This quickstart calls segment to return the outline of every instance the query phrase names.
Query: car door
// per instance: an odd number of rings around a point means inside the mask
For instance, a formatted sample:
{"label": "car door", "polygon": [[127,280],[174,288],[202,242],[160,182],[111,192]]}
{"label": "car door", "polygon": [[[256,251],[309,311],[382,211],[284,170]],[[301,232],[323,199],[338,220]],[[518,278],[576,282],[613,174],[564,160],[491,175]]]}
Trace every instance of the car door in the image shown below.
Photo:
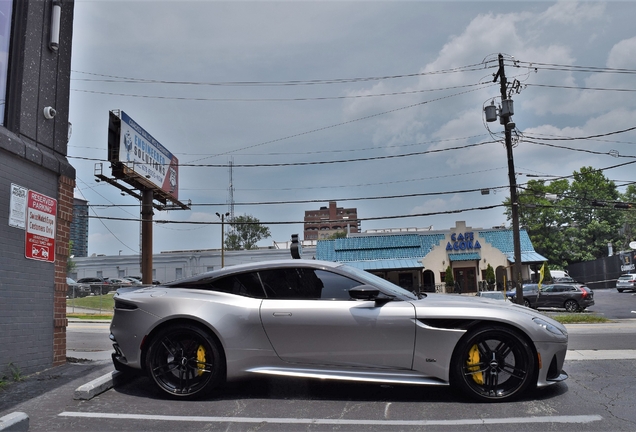
{"label": "car door", "polygon": [[555,302],[555,298],[558,294],[556,290],[557,285],[543,285],[539,291],[537,297],[537,301],[536,308],[543,307],[554,307],[553,305]]}
{"label": "car door", "polygon": [[264,299],[261,306],[261,321],[273,348],[281,359],[288,362],[317,365],[399,368],[408,369],[412,367],[415,336],[415,308],[409,301],[376,302],[350,299],[348,290],[362,283],[333,272],[308,268],[287,268],[259,272],[268,298]]}

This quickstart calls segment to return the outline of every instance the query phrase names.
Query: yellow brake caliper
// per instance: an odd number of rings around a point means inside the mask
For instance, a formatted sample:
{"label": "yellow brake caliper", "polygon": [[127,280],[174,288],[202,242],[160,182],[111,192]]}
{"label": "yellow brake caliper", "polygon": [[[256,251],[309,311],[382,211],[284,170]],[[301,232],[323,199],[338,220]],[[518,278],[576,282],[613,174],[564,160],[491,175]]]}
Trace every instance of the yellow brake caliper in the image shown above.
{"label": "yellow brake caliper", "polygon": [[472,374],[472,378],[478,385],[484,385],[483,372],[477,372],[479,370],[480,356],[479,351],[477,345],[473,345],[469,351],[468,356],[467,367],[468,365],[468,371],[472,372],[476,372]]}
{"label": "yellow brake caliper", "polygon": [[201,345],[200,345],[197,350],[197,361],[198,375],[200,376],[202,375],[204,371],[204,367],[206,359],[206,355],[205,348]]}

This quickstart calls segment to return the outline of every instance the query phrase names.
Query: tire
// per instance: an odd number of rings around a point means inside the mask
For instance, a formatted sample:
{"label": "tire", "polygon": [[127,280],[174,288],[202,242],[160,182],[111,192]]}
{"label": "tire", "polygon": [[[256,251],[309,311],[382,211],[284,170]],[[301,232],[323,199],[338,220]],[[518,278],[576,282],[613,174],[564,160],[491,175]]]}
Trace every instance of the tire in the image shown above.
{"label": "tire", "polygon": [[618,289],[617,287],[617,291],[620,293],[624,292],[623,291],[623,289]]}
{"label": "tire", "polygon": [[208,332],[193,324],[176,324],[163,329],[154,337],[147,351],[145,364],[146,370],[159,389],[174,397],[182,399],[191,399],[203,397],[223,382],[225,378],[225,361],[219,343]]}
{"label": "tire", "polygon": [[576,312],[580,310],[580,308],[578,304],[575,300],[571,299],[565,301],[564,306],[567,312]]}
{"label": "tire", "polygon": [[528,299],[524,299],[524,306],[530,308],[531,308],[531,305],[529,300]]}
{"label": "tire", "polygon": [[519,397],[531,386],[536,386],[537,374],[537,363],[533,348],[524,336],[515,330],[502,326],[490,325],[469,332],[461,339],[455,349],[451,362],[450,380],[451,386],[465,395],[482,402],[497,402],[514,400]]}

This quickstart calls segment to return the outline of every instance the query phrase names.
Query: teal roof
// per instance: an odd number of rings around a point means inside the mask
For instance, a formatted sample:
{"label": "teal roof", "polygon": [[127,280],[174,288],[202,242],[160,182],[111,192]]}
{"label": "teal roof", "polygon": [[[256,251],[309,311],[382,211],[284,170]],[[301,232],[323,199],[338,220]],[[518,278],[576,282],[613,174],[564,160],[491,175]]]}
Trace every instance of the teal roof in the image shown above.
{"label": "teal roof", "polygon": [[330,240],[321,240],[317,242],[316,251],[316,259],[337,262],[346,262],[411,259],[420,260],[430,252],[433,246],[437,246],[446,237],[442,234],[408,234],[406,235],[393,235],[352,237]]}
{"label": "teal roof", "polygon": [[448,257],[450,261],[465,261],[476,260],[480,260],[481,258],[480,254],[476,253],[457,253],[453,254],[448,254]]}
{"label": "teal roof", "polygon": [[[329,240],[321,240],[317,242],[316,251],[316,259],[335,262],[340,262],[367,270],[373,270],[422,267],[421,260],[429,254],[434,246],[439,246],[446,238],[443,233],[429,234],[421,234],[405,234],[360,236]],[[499,229],[501,230],[485,230],[477,231],[481,243],[487,242],[506,256],[510,262],[514,262],[514,243],[512,230]],[[536,252],[526,231],[522,229],[520,233],[521,259],[522,263],[531,263],[547,261],[547,259]],[[462,253],[448,253],[449,261],[466,261],[477,260],[481,258],[479,252],[466,252]]]}
{"label": "teal roof", "polygon": [[[478,231],[480,237],[484,238],[490,244],[505,254],[510,253],[514,253],[514,247],[513,234],[512,230],[489,230],[487,231]],[[519,233],[520,235],[520,244],[522,252],[535,252],[527,232],[522,228]]]}
{"label": "teal roof", "polygon": [[364,270],[390,270],[405,269],[422,268],[423,266],[421,260],[413,259],[395,259],[391,260],[363,261],[358,261],[344,262],[343,264]]}

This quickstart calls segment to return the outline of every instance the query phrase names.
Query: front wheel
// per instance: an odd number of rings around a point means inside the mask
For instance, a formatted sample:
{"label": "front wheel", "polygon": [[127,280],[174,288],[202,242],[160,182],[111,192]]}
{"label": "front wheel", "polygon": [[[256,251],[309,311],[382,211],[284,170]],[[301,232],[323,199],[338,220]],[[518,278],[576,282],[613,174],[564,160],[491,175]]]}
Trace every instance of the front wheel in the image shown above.
{"label": "front wheel", "polygon": [[488,326],[472,331],[463,337],[455,348],[451,365],[451,385],[474,399],[485,402],[508,401],[518,397],[524,393],[529,386],[536,385],[537,370],[536,361],[534,352],[527,340],[515,330],[500,326]]}
{"label": "front wheel", "polygon": [[225,364],[218,342],[205,331],[196,325],[188,324],[180,324],[164,328],[153,338],[146,356],[146,369],[157,386],[163,391],[173,396],[186,399],[204,396],[221,383],[225,374]]}
{"label": "front wheel", "polygon": [[524,306],[530,308],[531,308],[531,305],[529,300],[528,299],[524,299]]}
{"label": "front wheel", "polygon": [[570,299],[565,302],[564,307],[565,308],[567,312],[575,312],[579,311],[579,307],[578,303],[574,300]]}

